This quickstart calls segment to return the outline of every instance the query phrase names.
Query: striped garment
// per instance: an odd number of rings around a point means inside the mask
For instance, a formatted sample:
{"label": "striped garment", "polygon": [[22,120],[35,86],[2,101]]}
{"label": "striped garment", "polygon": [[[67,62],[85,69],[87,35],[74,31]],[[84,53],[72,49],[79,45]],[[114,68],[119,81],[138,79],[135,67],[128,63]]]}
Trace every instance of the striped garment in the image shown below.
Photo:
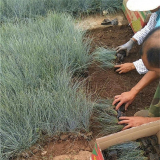
{"label": "striped garment", "polygon": [[[157,23],[157,19],[158,15],[156,11],[155,13],[152,13],[148,22],[146,26],[135,34],[133,37],[135,39],[136,39],[139,45],[142,44],[144,39],[151,30],[154,29]],[[139,74],[144,74],[148,72],[148,71],[144,65],[142,60],[140,59],[134,62],[133,63],[136,69]],[[159,9],[158,13],[160,11]]]}

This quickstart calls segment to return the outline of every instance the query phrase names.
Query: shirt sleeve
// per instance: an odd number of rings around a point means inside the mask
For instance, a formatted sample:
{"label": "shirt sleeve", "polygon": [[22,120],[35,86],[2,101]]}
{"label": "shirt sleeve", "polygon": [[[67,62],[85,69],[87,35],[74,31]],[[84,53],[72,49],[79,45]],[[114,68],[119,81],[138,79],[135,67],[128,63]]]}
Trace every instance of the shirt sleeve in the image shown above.
{"label": "shirt sleeve", "polygon": [[144,74],[148,72],[148,71],[144,64],[143,63],[142,59],[140,59],[134,62],[133,63],[136,69],[139,74]]}
{"label": "shirt sleeve", "polygon": [[152,13],[148,22],[146,26],[142,29],[136,33],[135,34],[133,37],[135,39],[136,39],[139,45],[142,44],[144,39],[149,32],[155,27],[156,23],[157,14],[156,13]]}

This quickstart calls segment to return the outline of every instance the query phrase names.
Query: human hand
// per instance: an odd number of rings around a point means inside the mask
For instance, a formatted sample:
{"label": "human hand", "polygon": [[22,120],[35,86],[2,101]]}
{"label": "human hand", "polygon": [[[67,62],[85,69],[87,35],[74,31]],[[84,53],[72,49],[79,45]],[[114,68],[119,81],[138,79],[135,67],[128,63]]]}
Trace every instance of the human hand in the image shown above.
{"label": "human hand", "polygon": [[126,124],[126,126],[121,130],[123,130],[134,127],[139,126],[146,123],[149,123],[149,121],[147,117],[120,117],[119,119],[121,120],[117,123],[120,124]]}
{"label": "human hand", "polygon": [[128,107],[133,101],[135,99],[136,93],[134,90],[132,90],[128,92],[124,92],[120,95],[116,95],[114,98],[114,100],[112,104],[113,105],[115,105],[117,102],[116,108],[114,109],[118,110],[122,104],[125,104],[125,109],[126,111]]}
{"label": "human hand", "polygon": [[[116,70],[117,71],[115,72],[119,72],[119,74],[124,73],[126,73],[130,71],[135,69],[135,67],[133,63],[123,63],[125,64],[116,65],[114,66]],[[118,69],[116,69],[116,68],[117,68]]]}
{"label": "human hand", "polygon": [[132,48],[135,42],[134,40],[130,39],[128,42],[122,45],[117,47],[116,49],[117,53],[122,50],[127,50],[127,54],[126,54],[128,57],[129,53],[129,52]]}

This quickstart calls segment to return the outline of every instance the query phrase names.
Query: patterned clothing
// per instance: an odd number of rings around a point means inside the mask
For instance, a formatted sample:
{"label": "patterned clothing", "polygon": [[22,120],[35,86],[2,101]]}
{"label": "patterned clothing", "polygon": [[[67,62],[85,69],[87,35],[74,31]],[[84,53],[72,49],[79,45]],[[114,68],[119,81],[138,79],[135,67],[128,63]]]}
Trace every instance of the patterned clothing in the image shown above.
{"label": "patterned clothing", "polygon": [[152,117],[160,117],[160,81],[156,91],[153,99],[149,109],[149,116]]}
{"label": "patterned clothing", "polygon": [[[146,26],[135,34],[133,37],[135,39],[136,39],[139,45],[142,44],[144,39],[150,31],[154,28],[159,25],[160,15],[160,10],[159,10],[156,12],[151,14],[151,16]],[[139,74],[144,74],[148,72],[148,71],[144,65],[142,60],[140,59],[134,62],[133,63],[136,69]]]}
{"label": "patterned clothing", "polygon": [[144,74],[148,72],[148,71],[144,64],[143,63],[142,59],[140,59],[134,62],[133,63],[136,69],[139,74]]}
{"label": "patterned clothing", "polygon": [[147,35],[156,25],[157,21],[156,22],[157,17],[157,13],[155,12],[156,13],[152,13],[148,22],[146,26],[142,29],[136,33],[135,34],[133,37],[135,39],[136,39],[139,45],[142,44],[144,39]]}
{"label": "patterned clothing", "polygon": [[157,13],[157,19],[156,20],[157,22],[155,27],[159,27],[160,25],[160,10],[159,10],[155,13]]}

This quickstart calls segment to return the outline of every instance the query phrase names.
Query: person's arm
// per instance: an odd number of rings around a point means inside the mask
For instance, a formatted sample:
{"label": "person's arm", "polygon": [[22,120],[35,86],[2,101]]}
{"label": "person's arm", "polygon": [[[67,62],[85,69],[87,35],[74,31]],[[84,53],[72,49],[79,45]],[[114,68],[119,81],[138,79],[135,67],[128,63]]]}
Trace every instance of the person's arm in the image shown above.
{"label": "person's arm", "polygon": [[157,72],[152,71],[148,71],[143,77],[129,92],[125,92],[120,95],[116,95],[114,98],[114,100],[112,104],[112,105],[116,105],[114,104],[118,103],[116,107],[116,109],[117,111],[119,107],[123,104],[125,104],[125,110],[127,110],[128,106],[132,103],[138,93],[144,88],[151,83],[151,82],[159,77],[156,73]]}
{"label": "person's arm", "polygon": [[125,73],[126,73],[132,70],[136,69],[139,74],[144,74],[148,72],[147,68],[144,66],[142,59],[140,59],[132,63],[126,63],[118,65],[116,65],[114,66],[116,70],[116,72],[120,73],[118,74]]}
{"label": "person's arm", "polygon": [[156,13],[152,13],[146,26],[136,33],[134,35],[132,38],[136,40],[139,45],[142,44],[144,39],[151,30],[155,27],[156,23],[157,14]]}
{"label": "person's arm", "polygon": [[160,77],[155,73],[157,72],[152,71],[148,71],[142,78],[131,90],[137,91],[136,92],[137,94],[144,88],[156,79]]}
{"label": "person's arm", "polygon": [[126,50],[127,52],[127,56],[128,56],[130,51],[135,43],[136,41],[139,45],[142,44],[143,41],[147,34],[155,27],[156,23],[157,14],[156,13],[152,13],[148,22],[146,26],[136,33],[134,35],[128,42],[122,45],[117,47],[116,49],[117,53],[121,50]]}
{"label": "person's arm", "polygon": [[145,124],[151,122],[160,120],[160,117],[121,117],[118,119],[122,120],[117,123],[120,124],[126,124],[126,126],[121,130],[123,130],[133,127],[139,126],[143,124]]}

